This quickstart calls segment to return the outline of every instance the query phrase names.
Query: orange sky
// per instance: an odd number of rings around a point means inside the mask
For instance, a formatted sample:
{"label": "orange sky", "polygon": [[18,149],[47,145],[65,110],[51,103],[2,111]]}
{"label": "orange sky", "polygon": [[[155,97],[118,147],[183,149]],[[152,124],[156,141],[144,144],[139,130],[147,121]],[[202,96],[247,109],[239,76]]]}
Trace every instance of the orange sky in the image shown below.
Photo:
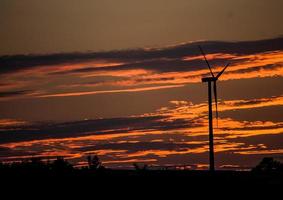
{"label": "orange sky", "polygon": [[177,165],[188,164],[193,168],[204,169],[207,165],[208,146],[207,139],[207,86],[201,82],[201,78],[209,75],[209,71],[196,45],[202,45],[216,75],[227,63],[232,63],[218,81],[219,107],[219,122],[217,128],[215,121],[215,147],[217,168],[232,166],[242,169],[251,168],[264,156],[273,156],[279,158],[283,156],[283,115],[283,38],[272,38],[274,39],[240,42],[221,42],[197,41],[156,48],[129,49],[116,51],[78,52],[72,53],[16,55],[0,57],[0,110],[0,161],[10,161],[33,157],[39,157],[52,159],[59,155],[64,156],[72,162],[83,166],[85,156],[96,153],[106,165],[112,167],[129,167],[134,162],[148,163],[152,165]]}

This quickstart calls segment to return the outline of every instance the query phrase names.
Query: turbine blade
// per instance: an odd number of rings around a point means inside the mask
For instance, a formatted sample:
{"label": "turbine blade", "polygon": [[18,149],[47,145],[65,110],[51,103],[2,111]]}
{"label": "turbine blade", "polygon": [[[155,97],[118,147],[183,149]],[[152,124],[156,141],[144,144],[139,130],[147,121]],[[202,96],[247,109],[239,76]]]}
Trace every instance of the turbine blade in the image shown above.
{"label": "turbine blade", "polygon": [[218,126],[218,107],[217,92],[217,86],[216,81],[212,82],[214,83],[213,87],[214,91],[215,103],[216,110],[216,114],[217,128]]}
{"label": "turbine blade", "polygon": [[199,46],[199,48],[204,58],[209,69],[212,76],[213,78],[214,76],[214,75],[212,71],[211,67],[209,63],[203,50],[201,46]]}
{"label": "turbine blade", "polygon": [[218,79],[224,72],[230,64],[231,63],[227,63],[225,67],[223,69],[216,77]]}

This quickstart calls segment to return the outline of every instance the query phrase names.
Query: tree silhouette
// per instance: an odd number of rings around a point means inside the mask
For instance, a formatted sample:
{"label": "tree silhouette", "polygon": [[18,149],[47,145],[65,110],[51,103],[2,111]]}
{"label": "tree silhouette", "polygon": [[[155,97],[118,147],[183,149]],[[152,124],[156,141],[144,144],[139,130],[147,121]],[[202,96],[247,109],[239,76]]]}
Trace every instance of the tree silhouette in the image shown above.
{"label": "tree silhouette", "polygon": [[60,173],[69,172],[73,170],[74,169],[73,166],[62,157],[57,157],[57,158],[51,165],[51,169],[55,171],[56,172]]}
{"label": "tree silhouette", "polygon": [[89,169],[96,170],[102,168],[102,164],[100,160],[97,155],[93,156],[89,155],[90,156],[87,156],[88,165]]}
{"label": "tree silhouette", "polygon": [[142,165],[144,166],[139,166],[139,164],[135,163],[133,165],[136,170],[139,171],[146,171],[148,169],[148,165],[146,164]]}
{"label": "tree silhouette", "polygon": [[272,172],[270,171],[283,171],[283,164],[278,161],[274,160],[274,158],[270,157],[265,157],[254,169],[253,167],[253,171]]}

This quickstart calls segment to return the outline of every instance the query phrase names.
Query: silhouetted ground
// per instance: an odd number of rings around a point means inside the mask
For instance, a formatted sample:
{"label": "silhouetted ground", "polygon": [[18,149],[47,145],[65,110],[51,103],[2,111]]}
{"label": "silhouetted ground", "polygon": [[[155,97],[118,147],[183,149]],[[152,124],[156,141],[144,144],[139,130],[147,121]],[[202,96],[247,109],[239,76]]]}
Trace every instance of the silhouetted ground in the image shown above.
{"label": "silhouetted ground", "polygon": [[195,188],[244,188],[274,186],[283,186],[283,176],[282,165],[270,158],[266,158],[256,167],[251,171],[217,171],[213,172],[205,171],[181,170],[149,170],[146,168],[137,168],[134,170],[116,170],[103,168],[97,157],[90,157],[88,160],[89,166],[84,168],[78,169],[75,168],[62,158],[59,158],[51,163],[44,163],[39,160],[33,160],[31,161],[6,165],[0,164],[0,180],[6,187],[27,186],[32,188],[37,187],[43,187],[41,188],[52,187],[60,188],[64,186],[72,188],[78,187],[98,188],[98,186],[103,188],[114,187],[125,188],[129,189],[130,187],[138,189],[161,187],[166,191],[166,188],[177,188],[188,189],[192,186]]}
{"label": "silhouetted ground", "polygon": [[190,183],[197,184],[206,185],[211,183],[220,185],[225,184],[229,184],[236,185],[234,184],[249,185],[251,184],[256,185],[283,185],[283,173],[275,172],[252,172],[230,171],[218,171],[214,172],[204,171],[188,171],[190,170],[182,171],[164,170],[146,171],[142,172],[131,170],[110,170],[106,169],[101,171],[75,171],[66,173],[46,172],[4,172],[0,173],[1,179],[28,180],[44,180],[48,181],[81,180],[86,180],[88,181],[93,180],[94,182],[99,181],[104,181],[109,180],[113,181],[117,180],[122,181],[150,181],[150,183],[164,183],[163,181],[169,180],[174,181],[187,181],[189,185]]}

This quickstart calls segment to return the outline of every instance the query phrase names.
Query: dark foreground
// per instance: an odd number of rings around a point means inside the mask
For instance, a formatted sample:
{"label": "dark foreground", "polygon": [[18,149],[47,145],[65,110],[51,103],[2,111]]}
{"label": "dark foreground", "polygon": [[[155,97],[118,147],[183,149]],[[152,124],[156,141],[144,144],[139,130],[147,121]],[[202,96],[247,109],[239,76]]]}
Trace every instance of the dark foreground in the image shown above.
{"label": "dark foreground", "polygon": [[228,195],[231,197],[252,197],[265,195],[270,199],[274,198],[281,193],[283,184],[283,173],[273,172],[248,172],[226,171],[217,171],[213,173],[206,171],[178,171],[162,170],[158,171],[114,170],[83,170],[70,173],[25,173],[1,174],[1,182],[6,184],[1,190],[11,195],[26,194],[28,197],[37,193],[41,193],[40,197],[48,195],[51,200],[54,197],[67,198],[66,196],[78,195],[82,199],[92,197],[97,200],[99,195],[105,199],[112,199],[113,195],[117,199],[128,197],[132,199],[160,199],[165,198],[176,199],[182,199],[186,196],[191,197],[184,199],[195,199],[193,197],[206,198],[208,194],[210,197],[217,198]]}
{"label": "dark foreground", "polygon": [[102,170],[88,170],[74,171],[66,173],[58,172],[27,172],[23,171],[17,172],[0,172],[1,180],[6,180],[15,182],[28,181],[26,180],[37,182],[52,182],[57,183],[61,182],[66,184],[79,182],[84,183],[90,182],[94,184],[106,182],[113,184],[128,183],[137,183],[146,182],[150,184],[166,185],[171,184],[183,184],[185,181],[187,185],[191,184],[204,186],[213,184],[214,185],[248,186],[263,185],[283,185],[283,172],[261,172],[239,171],[221,171],[211,172],[207,171],[173,170],[150,170],[146,171],[126,170],[116,170],[104,169]]}
{"label": "dark foreground", "polygon": [[68,188],[68,193],[81,188],[86,191],[101,191],[106,189],[111,192],[115,190],[127,192],[134,189],[141,194],[150,190],[156,191],[158,187],[161,188],[161,193],[172,192],[172,188],[177,188],[179,192],[181,191],[185,193],[189,191],[194,191],[193,188],[200,189],[212,189],[218,192],[223,192],[226,187],[235,194],[237,191],[248,190],[255,187],[257,193],[264,191],[268,188],[282,188],[277,191],[281,191],[283,187],[283,167],[282,163],[276,161],[271,158],[264,158],[252,171],[218,171],[212,172],[208,171],[188,170],[157,170],[149,169],[145,166],[140,168],[137,164],[134,170],[114,170],[103,167],[97,157],[88,157],[89,165],[86,167],[77,169],[61,157],[52,162],[43,162],[39,160],[24,161],[20,163],[6,164],[0,164],[0,179],[2,187],[2,191],[5,191],[4,187],[9,189],[20,188],[25,188],[34,192],[35,188],[42,189],[55,189],[61,191],[62,188]]}

